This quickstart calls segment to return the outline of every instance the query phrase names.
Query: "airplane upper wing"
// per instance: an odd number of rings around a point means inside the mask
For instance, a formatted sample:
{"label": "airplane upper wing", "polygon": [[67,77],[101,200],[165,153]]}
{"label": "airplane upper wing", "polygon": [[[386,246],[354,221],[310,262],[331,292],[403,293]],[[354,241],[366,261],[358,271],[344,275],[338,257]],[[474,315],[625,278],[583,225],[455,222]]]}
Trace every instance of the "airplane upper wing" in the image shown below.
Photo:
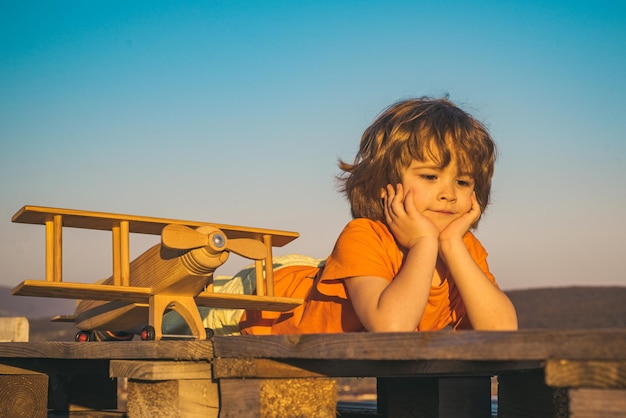
{"label": "airplane upper wing", "polygon": [[282,247],[295,239],[300,235],[296,232],[284,231],[269,229],[219,224],[204,222],[118,214],[80,210],[67,209],[32,206],[23,206],[12,218],[12,222],[32,224],[45,224],[55,216],[62,216],[63,227],[70,227],[100,230],[111,230],[121,222],[128,222],[130,233],[138,233],[160,235],[163,228],[169,224],[177,224],[192,227],[197,227],[205,225],[210,225],[223,231],[228,238],[253,238],[262,241],[264,236],[272,236],[272,246]]}

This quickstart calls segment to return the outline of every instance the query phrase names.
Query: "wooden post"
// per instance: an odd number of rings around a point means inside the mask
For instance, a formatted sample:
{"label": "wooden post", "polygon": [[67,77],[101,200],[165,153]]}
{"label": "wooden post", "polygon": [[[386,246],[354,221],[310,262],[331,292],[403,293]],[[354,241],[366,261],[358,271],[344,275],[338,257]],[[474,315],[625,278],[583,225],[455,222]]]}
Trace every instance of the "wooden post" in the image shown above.
{"label": "wooden post", "polygon": [[17,418],[24,417],[47,417],[48,382],[48,378],[45,374],[0,364],[0,416],[5,417]]}
{"label": "wooden post", "polygon": [[439,380],[439,396],[440,400],[439,409],[440,417],[453,418],[458,418],[489,417],[491,414],[491,376],[471,376],[469,377],[441,377]]}
{"label": "wooden post", "polygon": [[219,380],[220,390],[220,418],[234,418],[247,417],[270,418],[305,417],[328,418],[336,418],[337,384],[334,379],[320,378],[300,378],[298,379],[223,379]]}
{"label": "wooden post", "polygon": [[626,417],[626,390],[617,390],[578,388],[568,390],[569,406],[570,417],[588,418],[603,417],[622,418]]}
{"label": "wooden post", "polygon": [[470,377],[417,377],[381,378],[377,379],[378,413],[386,417],[453,418],[489,417],[491,413],[491,380],[489,376]]}
{"label": "wooden post", "polygon": [[546,385],[543,369],[503,373],[498,376],[498,418],[520,418],[524,417],[543,418],[562,418],[569,417],[566,390],[553,388]]}
{"label": "wooden post", "polygon": [[267,294],[269,296],[274,296],[274,289],[273,266],[272,243],[272,236],[267,234],[263,236],[263,242],[267,250],[267,254],[265,260],[265,279]]}
{"label": "wooden post", "polygon": [[[103,370],[108,363],[107,361],[92,361],[76,365],[72,363],[72,367],[67,367],[63,370],[59,369],[47,372],[49,376],[49,389],[48,408],[54,411],[61,412],[85,410],[96,411],[108,409],[112,410],[117,408],[117,380],[109,377]],[[96,343],[76,343],[87,345]]]}
{"label": "wooden post", "polygon": [[54,215],[52,219],[45,221],[46,241],[46,281],[51,281],[58,282],[62,281],[62,215]]}
{"label": "wooden post", "polygon": [[117,286],[129,286],[130,277],[130,273],[129,222],[127,221],[119,221],[117,225],[112,227],[113,267],[113,284]]}
{"label": "wooden post", "polygon": [[219,402],[218,385],[211,380],[211,364],[204,361],[152,361],[130,360],[111,360],[110,371],[111,376],[120,378],[124,377],[128,378],[128,387],[127,408],[129,417],[145,418],[152,417],[212,417],[217,418],[219,413]]}
{"label": "wooden post", "polygon": [[571,417],[626,417],[626,361],[584,361],[551,359],[547,361],[545,369],[546,381],[548,385],[568,389],[560,389],[563,394],[563,403],[567,404]]}
{"label": "wooden post", "polygon": [[265,296],[265,284],[264,277],[263,260],[255,260],[255,264],[256,286],[256,294],[259,296]]}
{"label": "wooden post", "polygon": [[377,378],[377,410],[380,415],[390,418],[412,417],[427,418],[439,418],[439,391],[437,378],[405,377],[407,378]]}

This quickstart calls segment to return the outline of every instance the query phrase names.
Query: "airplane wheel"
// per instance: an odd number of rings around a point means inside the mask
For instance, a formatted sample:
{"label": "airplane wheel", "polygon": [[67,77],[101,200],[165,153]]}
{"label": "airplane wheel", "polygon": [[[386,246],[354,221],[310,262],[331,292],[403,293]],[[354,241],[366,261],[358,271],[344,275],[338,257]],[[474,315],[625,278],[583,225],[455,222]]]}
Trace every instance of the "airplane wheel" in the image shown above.
{"label": "airplane wheel", "polygon": [[78,342],[88,342],[92,340],[92,336],[91,332],[82,330],[80,332],[79,330],[75,336],[75,341]]}
{"label": "airplane wheel", "polygon": [[208,339],[212,338],[215,334],[214,330],[210,328],[205,328],[206,334],[206,338]]}
{"label": "airplane wheel", "polygon": [[154,327],[150,326],[151,325],[146,325],[141,332],[140,336],[143,341],[151,341],[155,339],[155,335],[156,335]]}

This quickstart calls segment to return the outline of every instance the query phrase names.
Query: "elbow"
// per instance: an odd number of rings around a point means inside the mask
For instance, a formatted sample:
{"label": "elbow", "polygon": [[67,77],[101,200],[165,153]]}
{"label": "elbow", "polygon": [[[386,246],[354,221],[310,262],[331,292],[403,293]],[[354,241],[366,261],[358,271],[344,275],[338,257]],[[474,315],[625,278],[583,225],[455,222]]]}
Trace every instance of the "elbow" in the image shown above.
{"label": "elbow", "polygon": [[[472,324],[474,329],[478,330],[495,331],[518,331],[518,321],[516,309],[509,299],[505,305],[496,310],[493,310],[486,315],[481,317],[477,324]],[[470,314],[470,322],[473,322]]]}
{"label": "elbow", "polygon": [[515,308],[511,305],[510,311],[507,315],[503,315],[500,325],[500,331],[518,331],[518,323],[517,314]]}
{"label": "elbow", "polygon": [[492,317],[491,320],[487,321],[484,323],[472,324],[473,330],[484,331],[518,331],[518,323],[516,315],[514,311],[513,314],[499,317]]}

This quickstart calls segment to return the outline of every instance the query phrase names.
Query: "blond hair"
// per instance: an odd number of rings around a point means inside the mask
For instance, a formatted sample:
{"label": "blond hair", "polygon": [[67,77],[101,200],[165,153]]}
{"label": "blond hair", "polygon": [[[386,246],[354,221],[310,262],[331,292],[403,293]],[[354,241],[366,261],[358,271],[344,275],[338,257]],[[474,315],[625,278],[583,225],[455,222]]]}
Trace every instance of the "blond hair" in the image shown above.
{"label": "blond hair", "polygon": [[441,168],[446,167],[454,158],[461,173],[474,178],[476,195],[482,214],[489,203],[491,184],[496,156],[496,146],[485,126],[446,98],[438,99],[423,97],[398,102],[385,109],[365,131],[362,136],[359,150],[352,164],[339,159],[339,168],[344,172],[338,176],[341,191],[345,193],[350,203],[352,216],[356,218],[362,217],[377,220],[384,220],[381,191],[387,184],[396,184],[401,182],[403,171],[408,168],[413,160],[423,161],[428,159],[437,162]]}

